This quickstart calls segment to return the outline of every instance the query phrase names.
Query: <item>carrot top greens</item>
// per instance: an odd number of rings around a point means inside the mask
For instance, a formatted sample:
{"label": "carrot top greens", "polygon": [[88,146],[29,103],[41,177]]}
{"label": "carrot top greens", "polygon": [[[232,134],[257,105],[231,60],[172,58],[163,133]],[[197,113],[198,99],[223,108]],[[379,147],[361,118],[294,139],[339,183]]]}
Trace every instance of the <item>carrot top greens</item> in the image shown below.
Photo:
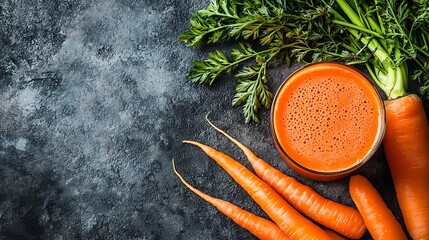
{"label": "carrot top greens", "polygon": [[243,105],[243,112],[246,122],[259,122],[259,112],[262,107],[270,108],[273,96],[268,79],[268,69],[279,64],[290,64],[294,61],[305,63],[323,61],[339,61],[350,65],[361,64],[366,66],[375,83],[383,90],[389,100],[406,95],[408,79],[421,81],[420,93],[429,98],[429,1],[423,0],[402,1],[398,0],[296,0],[292,1],[272,0],[211,0],[207,7],[195,12],[190,20],[191,27],[180,36],[179,40],[194,48],[204,44],[235,43],[227,54],[219,50],[210,53],[205,60],[195,60],[189,72],[189,79],[195,83],[211,85],[224,74],[234,73],[237,83],[232,103],[233,106]]}

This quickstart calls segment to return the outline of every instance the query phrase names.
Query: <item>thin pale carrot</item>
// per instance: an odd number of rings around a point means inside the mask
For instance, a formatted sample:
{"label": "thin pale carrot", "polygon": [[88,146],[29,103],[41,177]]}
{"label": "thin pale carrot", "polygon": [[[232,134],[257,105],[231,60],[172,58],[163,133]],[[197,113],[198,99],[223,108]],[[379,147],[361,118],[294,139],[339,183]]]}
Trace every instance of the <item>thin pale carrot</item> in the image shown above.
{"label": "thin pale carrot", "polygon": [[331,239],[328,234],[315,224],[303,216],[283,199],[279,194],[272,189],[269,185],[254,174],[244,166],[229,156],[213,148],[198,142],[185,140],[184,143],[192,144],[199,147],[210,157],[214,160],[247,192],[270,218],[292,239],[317,239],[321,240],[326,239]]}
{"label": "thin pale carrot", "polygon": [[180,175],[176,169],[175,164],[173,159],[172,163],[175,174],[177,175],[184,185],[201,198],[211,204],[218,209],[218,210],[231,219],[240,226],[248,231],[258,238],[264,240],[283,240],[290,239],[275,223],[267,219],[258,216],[235,205],[227,201],[217,198],[215,198],[209,195],[204,193],[191,185]]}
{"label": "thin pale carrot", "polygon": [[215,125],[206,117],[206,119],[213,128],[228,138],[242,150],[251,164],[253,168],[259,177],[266,182],[275,190],[280,194],[292,205],[301,212],[321,224],[351,239],[360,239],[366,231],[365,223],[358,210],[352,207],[335,202],[324,197],[319,194],[313,189],[308,186],[301,183],[294,178],[287,175],[273,167],[257,156],[247,147],[220,128]]}
{"label": "thin pale carrot", "polygon": [[349,189],[350,194],[359,211],[363,217],[368,230],[372,237],[376,240],[383,240],[381,239],[389,240],[393,239],[398,240],[406,240],[407,238],[402,228],[402,227],[375,188],[368,179],[360,175],[355,175],[350,178]]}
{"label": "thin pale carrot", "polygon": [[428,123],[423,105],[421,100],[416,94],[411,94],[404,97],[392,100],[385,101],[386,117],[386,130],[383,144],[386,157],[392,176],[398,200],[407,230],[413,239],[429,239],[429,130]]}

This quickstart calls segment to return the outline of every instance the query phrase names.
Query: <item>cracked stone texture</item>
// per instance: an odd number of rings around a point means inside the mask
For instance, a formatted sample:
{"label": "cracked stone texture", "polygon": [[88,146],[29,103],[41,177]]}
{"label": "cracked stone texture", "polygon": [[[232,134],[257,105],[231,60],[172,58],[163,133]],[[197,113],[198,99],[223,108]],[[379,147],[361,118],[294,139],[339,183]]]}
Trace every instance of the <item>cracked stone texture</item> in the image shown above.
{"label": "cracked stone texture", "polygon": [[[179,171],[192,184],[211,195],[227,200],[262,216],[266,216],[256,204],[214,163],[196,148],[180,143],[185,139],[201,141],[232,155],[249,167],[241,152],[226,139],[208,127],[203,117],[209,113],[212,120],[247,145],[274,166],[308,184],[324,196],[349,205],[353,205],[347,190],[348,179],[327,183],[319,183],[301,178],[287,168],[274,149],[269,128],[269,111],[263,111],[261,124],[244,124],[240,108],[232,108],[230,104],[235,84],[231,77],[226,77],[210,88],[191,84],[187,79],[187,73],[193,60],[205,56],[211,48],[194,50],[177,41],[178,36],[189,27],[188,19],[193,11],[205,7],[208,1],[138,1],[134,0],[76,1],[35,0],[31,1],[1,1],[0,10],[0,239],[250,239],[254,237],[185,188],[172,171],[171,160],[175,159]],[[371,180],[402,224],[402,219],[396,200],[391,180],[381,149],[359,172]],[[285,77],[300,66],[296,64],[289,68],[279,67],[270,71],[271,88],[274,92]],[[367,233],[363,239],[370,239]]]}

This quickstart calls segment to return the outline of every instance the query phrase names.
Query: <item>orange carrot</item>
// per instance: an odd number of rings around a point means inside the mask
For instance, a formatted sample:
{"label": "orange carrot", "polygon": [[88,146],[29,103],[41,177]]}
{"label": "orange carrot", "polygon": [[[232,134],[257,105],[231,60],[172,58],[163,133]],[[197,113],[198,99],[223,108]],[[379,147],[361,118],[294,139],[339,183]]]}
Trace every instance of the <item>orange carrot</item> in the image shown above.
{"label": "orange carrot", "polygon": [[283,199],[280,195],[271,188],[268,184],[263,181],[244,166],[229,156],[208,146],[198,142],[192,141],[182,141],[185,143],[192,144],[200,147],[203,151],[220,165],[255,201],[263,210],[287,235],[293,239],[317,239],[321,240],[326,239],[331,239],[328,234],[319,227],[303,216]]}
{"label": "orange carrot", "polygon": [[385,203],[373,185],[369,181],[368,179],[360,175],[355,175],[350,178],[349,188],[350,194],[353,200],[364,219],[366,225],[370,234],[375,240],[384,239],[389,240],[394,239],[396,240],[407,239],[402,227]]}
{"label": "orange carrot", "polygon": [[346,238],[345,238],[333,231],[328,229],[325,229],[325,230],[328,234],[333,240],[346,240]]}
{"label": "orange carrot", "polygon": [[429,130],[428,123],[421,99],[416,94],[411,94],[404,97],[392,100],[385,101],[386,115],[386,128],[384,140],[384,148],[386,157],[392,176],[398,200],[407,230],[413,239],[429,239]]}
{"label": "orange carrot", "polygon": [[177,171],[173,159],[172,163],[173,165],[173,169],[175,173],[186,187],[187,187],[193,192],[204,200],[211,204],[215,207],[221,212],[231,219],[240,226],[247,230],[260,239],[273,240],[277,240],[290,239],[274,222],[258,216],[239,207],[227,201],[217,198],[212,197],[208,195],[197,189],[188,183]]}
{"label": "orange carrot", "polygon": [[366,231],[364,222],[358,210],[352,207],[341,204],[325,198],[308,186],[301,183],[294,178],[287,175],[276,169],[254,154],[250,149],[221,129],[216,126],[206,117],[206,119],[211,126],[219,132],[226,136],[242,150],[248,159],[258,176],[284,197],[289,203],[304,214],[321,224],[351,239],[360,239]]}

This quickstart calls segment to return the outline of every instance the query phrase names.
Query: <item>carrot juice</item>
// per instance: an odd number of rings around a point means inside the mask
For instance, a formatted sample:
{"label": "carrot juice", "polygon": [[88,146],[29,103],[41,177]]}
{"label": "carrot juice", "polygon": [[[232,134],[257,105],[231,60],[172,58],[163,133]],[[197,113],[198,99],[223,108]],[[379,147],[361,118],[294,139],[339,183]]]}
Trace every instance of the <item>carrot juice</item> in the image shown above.
{"label": "carrot juice", "polygon": [[273,104],[271,115],[271,128],[275,144],[281,156],[292,169],[302,176],[316,180],[325,181],[334,180],[347,175],[365,163],[374,153],[381,143],[384,133],[385,116],[383,102],[378,92],[374,86],[364,75],[354,68],[338,63],[327,62],[308,65],[292,74],[282,85],[276,94]]}

